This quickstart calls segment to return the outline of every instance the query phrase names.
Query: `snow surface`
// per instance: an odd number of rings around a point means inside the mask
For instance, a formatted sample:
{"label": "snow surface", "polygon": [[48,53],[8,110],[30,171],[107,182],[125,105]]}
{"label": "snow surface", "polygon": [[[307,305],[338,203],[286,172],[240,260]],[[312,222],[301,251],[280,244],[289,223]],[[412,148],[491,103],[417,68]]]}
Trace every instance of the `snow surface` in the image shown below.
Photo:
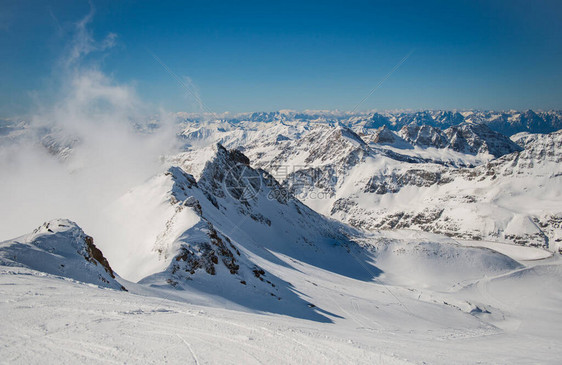
{"label": "snow surface", "polygon": [[[185,231],[199,222],[200,218],[189,208],[178,212],[169,202],[169,193],[172,188],[173,183],[166,175],[162,174],[152,178],[142,185],[132,189],[106,209],[105,218],[111,225],[121,228],[109,231],[107,235],[102,233],[100,240],[102,249],[109,258],[110,262],[114,262],[115,270],[128,280],[137,281],[150,275],[163,271],[170,263],[160,259],[174,249],[168,246]],[[166,252],[158,252],[155,248],[157,244]],[[165,232],[167,221],[169,229]]]}
{"label": "snow surface", "polygon": [[[488,266],[484,260],[474,267],[467,261],[460,267],[457,275],[472,279],[452,285],[450,276],[440,275],[436,268],[445,265],[454,271],[447,255],[455,251],[453,244],[447,249],[437,236],[418,237],[416,232],[400,234],[396,231],[393,237],[378,236],[394,249],[430,245],[433,254],[405,250],[402,255],[408,261],[378,260],[385,267],[385,275],[374,281],[363,281],[335,274],[280,254],[276,255],[284,264],[268,263],[267,269],[292,283],[295,291],[309,302],[324,307],[330,322],[299,319],[291,316],[254,311],[197,291],[165,290],[122,281],[129,289],[129,293],[107,289],[19,267],[0,267],[0,357],[8,363],[120,363],[159,362],[182,363],[362,363],[367,364],[534,363],[557,364],[562,354],[560,331],[562,319],[562,269],[559,257],[517,264],[505,256],[499,256],[488,250],[458,248],[458,252],[488,256],[496,262]],[[417,272],[432,289],[399,279],[404,270],[402,264],[417,265]]]}

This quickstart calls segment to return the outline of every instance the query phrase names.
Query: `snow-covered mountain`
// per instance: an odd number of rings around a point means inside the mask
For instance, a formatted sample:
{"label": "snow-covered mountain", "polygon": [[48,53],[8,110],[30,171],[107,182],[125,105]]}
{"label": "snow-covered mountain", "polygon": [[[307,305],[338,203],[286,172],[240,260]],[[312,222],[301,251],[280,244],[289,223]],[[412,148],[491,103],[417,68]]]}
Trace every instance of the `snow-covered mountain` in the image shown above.
{"label": "snow-covered mountain", "polygon": [[[559,132],[548,135],[519,135],[514,137],[518,144],[482,124],[466,123],[443,130],[429,125],[407,125],[397,134],[385,126],[370,132],[364,128],[359,135],[340,124],[321,123],[317,124],[283,123],[265,125],[239,122],[234,129],[217,128],[214,133],[207,134],[206,141],[219,140],[227,145],[243,149],[256,166],[263,168],[283,182],[283,186],[315,210],[364,230],[412,228],[470,239],[484,239],[545,247],[553,251],[558,249],[559,228],[556,223],[561,212],[558,207],[561,197],[559,189],[560,168],[555,162],[561,152],[558,144]],[[196,128],[212,130],[213,122]]]}
{"label": "snow-covered mountain", "polygon": [[441,148],[447,147],[449,143],[448,138],[439,128],[424,124],[425,125],[410,124],[412,125],[406,125],[399,130],[398,135],[407,141],[414,145],[426,148],[428,147]]}
{"label": "snow-covered mountain", "polygon": [[[23,351],[36,333],[43,334],[45,360],[62,353],[61,361],[71,363],[78,354],[83,359],[145,362],[162,360],[204,362],[263,362],[268,361],[382,363],[435,363],[468,362],[511,363],[535,353],[531,361],[555,364],[560,356],[559,336],[562,230],[562,131],[545,134],[528,133],[539,124],[540,112],[529,124],[512,112],[506,122],[524,131],[508,137],[495,132],[487,120],[503,113],[471,112],[400,112],[369,114],[282,111],[204,119],[183,115],[175,139],[166,142],[181,149],[159,158],[162,170],[95,212],[99,220],[84,223],[97,242],[71,221],[52,220],[28,235],[0,243],[0,288],[4,317],[0,338],[10,338],[11,346],[0,347],[2,358],[34,362],[39,355]],[[87,141],[55,128],[40,132],[24,123],[2,129],[1,142],[28,139],[49,158],[64,166],[72,164]],[[159,129],[153,122],[134,129],[145,136]],[[77,176],[87,165],[69,171]],[[57,319],[50,319],[54,307],[57,311]]]}
{"label": "snow-covered mountain", "polygon": [[[400,111],[365,113],[354,113],[335,111],[306,111],[300,112],[284,110],[275,112],[262,112],[218,115],[178,113],[175,117],[180,126],[180,134],[184,141],[198,145],[218,142],[228,145],[246,146],[249,142],[248,138],[261,138],[248,131],[260,129],[266,136],[270,127],[279,132],[277,138],[291,138],[283,133],[299,133],[319,125],[330,126],[341,125],[349,128],[362,137],[365,142],[384,145],[405,150],[419,148],[434,148],[472,154],[489,153],[495,157],[518,150],[505,138],[522,132],[533,133],[549,133],[562,129],[562,112],[554,110],[545,112],[525,111],[450,111],[438,110],[414,112]],[[26,121],[16,120],[1,120],[0,125],[0,140],[9,141],[26,136],[35,139],[51,153],[59,154],[62,159],[66,159],[74,146],[80,142],[80,137],[60,130],[60,128],[40,127],[39,130]],[[131,127],[142,133],[151,133],[158,129],[158,121],[153,118],[149,118],[141,123],[132,122]],[[420,155],[416,152],[409,151],[410,155]],[[439,154],[433,154],[434,158]]]}
{"label": "snow-covered mountain", "polygon": [[354,188],[346,193],[340,188],[326,207],[331,205],[329,215],[365,229],[383,229],[414,228],[464,238],[498,240],[520,244],[537,245],[556,251],[560,248],[561,195],[562,175],[559,163],[562,153],[560,147],[560,131],[549,135],[542,135],[526,145],[525,150],[509,154],[478,167],[461,169],[425,164],[397,164],[382,171],[377,165],[377,159],[365,163],[363,171],[371,171],[353,179]]}
{"label": "snow-covered mountain", "polygon": [[[363,256],[362,251],[352,238],[360,233],[350,227],[320,215],[296,199],[266,171],[252,168],[247,157],[237,150],[228,150],[218,143],[208,147],[209,153],[204,155],[205,160],[197,160],[205,166],[195,177],[176,166],[171,166],[165,173],[155,176],[144,184],[134,188],[109,208],[106,214],[121,228],[122,234],[114,244],[107,244],[106,253],[118,272],[126,279],[153,286],[189,288],[215,295],[220,295],[234,302],[246,304],[261,310],[275,311],[308,318],[321,318],[290,290],[291,284],[272,274],[259,263],[265,260],[276,261],[272,253],[289,256],[306,263],[347,276],[366,279],[372,275],[357,265],[357,259]],[[253,299],[248,304],[248,295]]]}
{"label": "snow-covered mountain", "polygon": [[57,219],[45,223],[31,233],[9,241],[0,242],[0,265],[9,266],[21,266],[39,271],[105,287],[122,290],[126,290],[116,279],[116,275],[101,251],[95,246],[93,238],[85,234],[82,229],[73,222],[65,219]]}
{"label": "snow-covered mountain", "polygon": [[413,124],[419,126],[426,125],[443,129],[465,123],[467,122],[486,125],[496,132],[509,136],[520,132],[541,133],[549,133],[557,130],[562,129],[562,111],[543,111],[537,112],[529,110],[523,112],[517,111],[504,111],[500,112],[486,111],[438,111],[408,112],[396,112],[374,113],[366,118],[369,122],[359,121],[362,118],[350,119],[349,127],[359,126],[363,127],[377,128],[385,125],[394,130],[399,130],[403,127]]}
{"label": "snow-covered mountain", "polygon": [[487,125],[492,129],[498,132],[509,136],[520,132],[541,133],[549,133],[557,130],[562,129],[562,113],[559,111],[535,112],[531,110],[523,112],[514,111],[504,112],[484,112],[474,111],[464,113],[466,121],[488,124]]}
{"label": "snow-covered mountain", "polygon": [[490,155],[494,157],[499,157],[506,154],[521,150],[522,148],[505,136],[492,130],[484,124],[463,123],[458,125],[452,126],[444,130],[427,124],[420,125],[414,123],[403,126],[397,133],[390,130],[387,126],[383,126],[375,130],[365,130],[361,133],[362,139],[368,143],[391,146],[400,149],[408,150],[417,147],[424,149],[432,148],[439,149],[446,149],[468,155]]}
{"label": "snow-covered mountain", "polygon": [[443,131],[448,141],[447,147],[455,151],[467,154],[490,154],[495,157],[499,157],[513,152],[520,151],[521,148],[505,136],[492,130],[484,124],[480,124],[464,123],[464,124],[453,126]]}
{"label": "snow-covered mountain", "polygon": [[204,115],[179,113],[178,117],[182,120],[192,123],[210,119],[227,121],[235,124],[243,122],[278,123],[318,123],[333,124],[340,123],[351,128],[357,132],[367,129],[375,129],[386,126],[392,130],[397,131],[403,127],[412,124],[420,126],[425,125],[444,129],[467,122],[487,125],[496,132],[509,136],[520,132],[541,133],[548,133],[562,129],[562,111],[557,110],[545,111],[535,111],[531,110],[523,111],[486,111],[470,110],[460,111],[438,110],[414,111],[394,111],[359,113],[354,113],[334,111],[308,111],[300,112],[283,110],[276,112],[246,113],[219,116],[210,114]]}

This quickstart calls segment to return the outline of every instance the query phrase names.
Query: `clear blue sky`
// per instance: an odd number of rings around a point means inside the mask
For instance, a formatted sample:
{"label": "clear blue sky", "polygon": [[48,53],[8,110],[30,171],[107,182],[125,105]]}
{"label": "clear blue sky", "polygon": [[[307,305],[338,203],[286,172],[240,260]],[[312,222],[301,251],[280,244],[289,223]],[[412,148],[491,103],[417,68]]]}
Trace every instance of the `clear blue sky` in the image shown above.
{"label": "clear blue sky", "polygon": [[[562,109],[562,1],[323,1],[319,2],[297,1],[120,1],[92,0],[95,12],[91,26],[94,36],[102,40],[109,32],[117,34],[116,45],[98,60],[103,70],[118,82],[133,85],[144,100],[172,111],[196,111],[177,82],[149,54],[154,53],[178,75],[191,78],[206,105],[213,111],[268,111],[282,109],[330,109],[351,110],[411,49],[416,50],[399,69],[362,105],[360,109],[428,108],[535,109]],[[74,25],[90,11],[88,1],[47,1],[1,0],[0,8],[0,117],[25,113],[34,102],[33,98],[50,94],[57,63],[72,36]]]}

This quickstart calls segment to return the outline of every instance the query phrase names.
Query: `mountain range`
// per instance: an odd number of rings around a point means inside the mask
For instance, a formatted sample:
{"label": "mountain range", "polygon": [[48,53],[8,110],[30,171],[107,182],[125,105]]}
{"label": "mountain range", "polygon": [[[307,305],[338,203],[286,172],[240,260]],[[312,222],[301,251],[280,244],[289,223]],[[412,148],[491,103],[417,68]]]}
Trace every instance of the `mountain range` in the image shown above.
{"label": "mountain range", "polygon": [[[326,358],[327,349],[311,346],[331,324],[346,330],[350,346],[342,354],[357,362],[371,363],[382,357],[398,363],[409,357],[447,364],[459,354],[474,354],[476,348],[492,346],[521,355],[536,345],[543,350],[537,358],[553,363],[560,351],[556,345],[562,272],[559,259],[562,248],[562,129],[560,112],[515,112],[445,111],[361,113],[279,111],[214,118],[181,114],[175,115],[174,152],[159,158],[161,169],[95,213],[102,224],[84,223],[95,231],[86,233],[71,216],[47,221],[33,232],[17,238],[0,236],[0,282],[16,281],[42,296],[45,289],[29,284],[27,276],[39,272],[46,285],[83,298],[79,283],[124,295],[93,292],[95,302],[103,308],[106,300],[136,306],[136,295],[158,299],[172,309],[171,300],[215,312],[221,307],[253,315],[266,315],[267,323],[244,329],[256,334],[271,353],[278,346],[272,325],[287,331],[300,347],[305,342],[315,362]],[[37,128],[26,122],[1,121],[0,143],[30,141],[49,158],[67,167],[79,153],[86,139],[59,128]],[[240,344],[231,337],[216,337],[222,325],[211,325],[215,330],[197,329],[206,342],[222,344],[215,352],[238,352]],[[166,310],[134,311],[111,313],[122,322],[127,315],[163,316]],[[245,358],[264,360],[257,347],[244,344]],[[156,133],[160,126],[152,121],[150,128],[134,122],[135,133]],[[479,361],[501,362],[505,354],[489,350]],[[243,327],[242,314],[228,314],[231,322]],[[444,341],[455,349],[439,353],[438,341]],[[71,165],[70,174],[80,174],[88,165]],[[435,355],[418,355],[427,346],[436,348]],[[330,347],[346,339],[329,339]],[[179,331],[172,323],[165,331]],[[397,340],[382,340],[391,333]],[[203,356],[215,359],[212,350]],[[404,348],[403,343],[413,343],[412,348]],[[304,325],[307,333],[297,332]]]}
{"label": "mountain range", "polygon": [[177,113],[180,119],[194,122],[211,119],[218,119],[234,123],[241,122],[257,122],[266,123],[279,122],[340,123],[355,130],[363,128],[374,129],[385,126],[390,129],[396,131],[407,125],[415,124],[419,126],[426,125],[443,129],[464,123],[486,124],[490,129],[507,136],[522,132],[537,133],[549,133],[562,129],[562,110],[540,111],[530,110],[518,111],[513,110],[505,111],[460,110],[456,111],[444,110],[406,111],[364,112],[359,113],[332,111],[309,111],[299,112],[287,110],[272,112],[260,112],[233,114],[229,113],[221,114],[215,114]]}

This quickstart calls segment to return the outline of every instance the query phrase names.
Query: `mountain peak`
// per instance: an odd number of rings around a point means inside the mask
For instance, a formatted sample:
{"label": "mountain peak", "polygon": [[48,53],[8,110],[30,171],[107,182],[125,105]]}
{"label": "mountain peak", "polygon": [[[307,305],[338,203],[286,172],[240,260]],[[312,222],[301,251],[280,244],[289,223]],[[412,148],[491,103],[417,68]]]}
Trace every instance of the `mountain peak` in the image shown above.
{"label": "mountain peak", "polygon": [[216,157],[219,158],[219,157],[225,162],[231,162],[237,164],[242,164],[248,166],[250,165],[250,161],[248,157],[246,157],[243,153],[236,149],[232,149],[228,150],[220,143],[215,144]]}
{"label": "mountain peak", "polygon": [[0,243],[0,264],[11,266],[24,266],[32,269],[81,281],[115,289],[127,290],[116,281],[116,277],[109,263],[100,250],[95,246],[93,238],[85,233],[77,224],[67,219],[56,219],[44,223],[30,234],[11,240]]}

